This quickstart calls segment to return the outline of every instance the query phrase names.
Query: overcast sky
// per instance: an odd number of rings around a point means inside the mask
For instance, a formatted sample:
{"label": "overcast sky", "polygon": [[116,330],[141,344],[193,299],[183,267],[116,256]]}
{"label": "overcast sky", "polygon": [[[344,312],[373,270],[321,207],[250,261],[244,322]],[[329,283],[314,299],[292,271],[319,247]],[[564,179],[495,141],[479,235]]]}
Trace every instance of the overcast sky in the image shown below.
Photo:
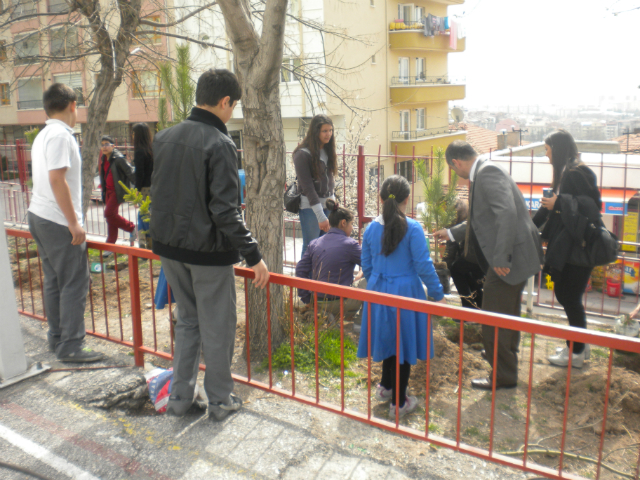
{"label": "overcast sky", "polygon": [[[467,0],[462,6],[449,6],[449,16],[460,16],[466,31],[466,52],[449,55],[449,73],[451,77],[466,77],[466,98],[462,105],[473,108],[485,106],[528,105],[562,105],[567,106],[596,104],[601,96],[623,98],[628,96],[640,98],[640,11],[640,0]],[[624,13],[612,14],[625,10],[631,10]]]}

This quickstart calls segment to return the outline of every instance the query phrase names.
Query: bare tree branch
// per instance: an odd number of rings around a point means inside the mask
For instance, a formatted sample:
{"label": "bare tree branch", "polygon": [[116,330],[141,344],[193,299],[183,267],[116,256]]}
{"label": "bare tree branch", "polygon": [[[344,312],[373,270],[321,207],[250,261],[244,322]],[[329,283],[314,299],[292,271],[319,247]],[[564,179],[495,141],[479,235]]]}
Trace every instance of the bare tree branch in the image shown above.
{"label": "bare tree branch", "polygon": [[188,19],[204,10],[208,9],[217,4],[217,2],[212,2],[191,12],[180,19],[170,23],[162,24],[148,20],[143,19],[145,18],[140,19],[139,24],[147,25],[157,27],[171,27],[176,25],[182,23]]}
{"label": "bare tree branch", "polygon": [[[159,35],[181,39],[189,42],[198,44],[204,46],[220,49],[231,52],[232,50],[231,48],[225,47],[211,43],[200,41],[187,36],[180,35],[167,32],[157,31],[156,33],[154,30],[153,35]],[[135,36],[139,36],[148,35],[150,32],[137,31],[133,33]]]}

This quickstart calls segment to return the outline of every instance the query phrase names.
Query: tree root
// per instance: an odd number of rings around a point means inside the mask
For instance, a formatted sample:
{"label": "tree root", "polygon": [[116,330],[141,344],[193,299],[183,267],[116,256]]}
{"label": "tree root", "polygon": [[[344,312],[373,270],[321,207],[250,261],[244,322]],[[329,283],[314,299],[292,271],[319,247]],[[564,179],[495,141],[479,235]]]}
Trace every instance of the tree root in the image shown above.
{"label": "tree root", "polygon": [[[538,444],[534,444],[527,447],[538,447],[543,449],[537,450],[528,450],[526,455],[537,454],[541,454],[553,456],[559,456],[563,453],[556,450],[552,450]],[[583,461],[597,465],[599,460],[590,457],[564,452],[564,457]],[[616,469],[612,466],[603,462],[602,461],[601,466],[606,469],[624,478],[634,479],[636,477],[631,474],[625,473]],[[513,451],[499,452],[500,454],[508,456],[514,456],[523,455],[524,453],[523,446],[519,450]]]}

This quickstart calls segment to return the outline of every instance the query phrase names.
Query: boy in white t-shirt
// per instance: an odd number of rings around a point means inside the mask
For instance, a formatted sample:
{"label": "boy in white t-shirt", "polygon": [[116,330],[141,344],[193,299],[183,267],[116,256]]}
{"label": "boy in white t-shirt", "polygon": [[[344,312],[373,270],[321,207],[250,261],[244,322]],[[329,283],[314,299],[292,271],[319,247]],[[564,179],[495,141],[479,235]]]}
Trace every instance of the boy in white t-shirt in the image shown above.
{"label": "boy in white t-shirt", "polygon": [[84,314],[89,284],[89,275],[82,212],[81,156],[72,129],[76,123],[76,93],[67,85],[57,83],[50,86],[43,95],[44,108],[49,118],[44,129],[36,137],[32,149],[33,193],[28,213],[29,229],[37,244],[44,274],[44,302],[49,327],[48,338],[50,349],[55,352],[58,359],[65,362],[95,362],[103,359],[103,355],[82,347],[85,334]]}

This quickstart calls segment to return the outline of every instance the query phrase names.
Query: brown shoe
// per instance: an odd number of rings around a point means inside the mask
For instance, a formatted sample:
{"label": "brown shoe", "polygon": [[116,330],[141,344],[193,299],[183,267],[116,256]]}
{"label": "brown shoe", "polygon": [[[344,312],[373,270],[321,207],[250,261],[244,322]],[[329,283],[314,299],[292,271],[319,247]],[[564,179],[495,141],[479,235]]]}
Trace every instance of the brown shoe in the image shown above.
{"label": "brown shoe", "polygon": [[[492,380],[486,376],[485,378],[473,379],[471,382],[472,387],[476,389],[487,390],[492,390]],[[512,389],[517,387],[517,383],[515,384],[500,384],[496,385],[496,390],[503,389]]]}

